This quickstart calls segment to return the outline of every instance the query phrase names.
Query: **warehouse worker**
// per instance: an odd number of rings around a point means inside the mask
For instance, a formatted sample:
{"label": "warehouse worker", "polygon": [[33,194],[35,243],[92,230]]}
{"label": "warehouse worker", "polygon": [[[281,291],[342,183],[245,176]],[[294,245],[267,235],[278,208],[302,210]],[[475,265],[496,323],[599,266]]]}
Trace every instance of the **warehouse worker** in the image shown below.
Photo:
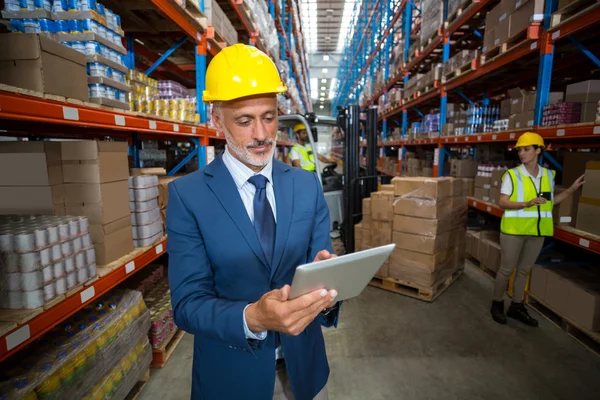
{"label": "warehouse worker", "polygon": [[221,50],[208,66],[203,101],[213,103],[212,116],[216,129],[224,133],[227,145],[225,152],[204,168],[170,183],[167,217],[170,286],[175,323],[182,329],[194,335],[194,351],[192,396],[193,400],[282,399],[310,400],[326,399],[329,370],[321,327],[335,325],[340,308],[334,301],[337,291],[318,290],[289,301],[290,287],[296,266],[333,257],[329,232],[329,212],[317,175],[287,165],[273,159],[275,141],[278,128],[277,95],[286,91],[275,65],[267,55],[252,46],[237,44]]}
{"label": "warehouse worker", "polygon": [[[522,302],[527,280],[532,266],[535,262],[543,246],[545,237],[553,236],[553,221],[552,214],[553,206],[561,202],[575,191],[584,183],[582,174],[569,188],[554,196],[555,172],[539,165],[539,159],[544,148],[543,138],[535,133],[527,132],[520,136],[515,147],[517,149],[521,165],[506,172],[503,177],[499,205],[505,210],[501,222],[501,265],[496,277],[491,313],[494,321],[506,325],[508,316],[534,327],[538,325],[538,321],[531,317]],[[512,302],[505,316],[503,298],[510,276],[516,267]]]}
{"label": "warehouse worker", "polygon": [[[310,143],[307,130],[304,124],[300,123],[293,126],[293,133],[295,133],[296,139],[296,143],[292,148],[290,152],[290,156],[293,166],[299,168],[314,172],[316,169],[313,149]],[[321,154],[317,153],[317,155],[320,161],[326,163],[334,163],[337,162]]]}

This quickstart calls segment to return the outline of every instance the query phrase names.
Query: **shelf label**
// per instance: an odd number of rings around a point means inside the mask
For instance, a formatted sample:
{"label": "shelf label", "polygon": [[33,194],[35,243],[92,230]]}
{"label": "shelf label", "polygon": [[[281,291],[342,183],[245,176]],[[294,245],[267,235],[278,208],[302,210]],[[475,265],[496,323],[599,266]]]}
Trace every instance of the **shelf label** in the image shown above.
{"label": "shelf label", "polygon": [[480,135],[478,135],[477,140],[480,141],[482,140],[482,136]]}
{"label": "shelf label", "polygon": [[31,337],[29,324],[23,326],[14,332],[6,336],[6,346],[8,351],[13,349],[30,338]]}
{"label": "shelf label", "polygon": [[434,166],[438,166],[439,164],[440,149],[438,148],[437,147],[434,151],[434,160],[433,164]]}
{"label": "shelf label", "polygon": [[195,134],[196,134],[196,127],[192,127],[192,133]]}
{"label": "shelf label", "polygon": [[448,143],[449,140],[447,139],[449,138],[445,138],[445,143]]}
{"label": "shelf label", "polygon": [[476,207],[477,207],[477,202],[475,201],[473,201],[473,206]]}
{"label": "shelf label", "polygon": [[125,265],[125,271],[127,275],[135,270],[135,261],[131,261]]}
{"label": "shelf label", "polygon": [[161,254],[163,251],[163,244],[161,243],[162,244],[158,244],[155,248],[156,254]]}
{"label": "shelf label", "polygon": [[492,140],[496,140],[497,139],[497,135],[495,134],[493,135],[492,136]]}
{"label": "shelf label", "polygon": [[221,136],[220,135],[220,131],[217,131],[216,134],[217,137]]}
{"label": "shelf label", "polygon": [[583,247],[589,248],[590,245],[590,241],[582,238],[580,238],[579,241],[579,245]]}
{"label": "shelf label", "polygon": [[557,30],[557,31],[553,33],[551,37],[552,39],[553,40],[554,40],[560,37],[560,30]]}
{"label": "shelf label", "polygon": [[63,115],[64,119],[69,120],[79,121],[79,118],[78,109],[70,107],[63,106]]}
{"label": "shelf label", "polygon": [[492,209],[492,207],[491,206],[487,206],[487,212],[490,213],[491,213]]}
{"label": "shelf label", "polygon": [[516,135],[515,133],[510,133],[510,139],[514,139]]}
{"label": "shelf label", "polygon": [[149,129],[157,130],[157,126],[156,121],[149,121]]}
{"label": "shelf label", "polygon": [[556,135],[559,136],[564,136],[565,134],[565,130],[563,129],[559,129],[556,131]]}
{"label": "shelf label", "polygon": [[595,126],[593,130],[593,134],[600,134],[600,124],[599,126]]}
{"label": "shelf label", "polygon": [[530,50],[533,50],[537,48],[537,42],[533,42],[530,47]]}
{"label": "shelf label", "polygon": [[84,290],[80,293],[81,299],[82,304],[85,303],[91,299],[95,296],[95,289],[93,285],[88,288]]}
{"label": "shelf label", "polygon": [[126,126],[125,119],[125,117],[121,115],[116,115],[114,116],[115,120],[115,125],[120,126]]}
{"label": "shelf label", "polygon": [[469,142],[469,137],[465,137],[465,142]]}
{"label": "shelf label", "polygon": [[179,132],[179,125],[177,124],[173,124],[173,128],[174,132]]}
{"label": "shelf label", "polygon": [[568,216],[562,216],[564,217],[560,217],[560,223],[571,223],[572,221],[572,217]]}
{"label": "shelf label", "polygon": [[456,138],[455,137],[454,142],[458,142],[458,138]]}

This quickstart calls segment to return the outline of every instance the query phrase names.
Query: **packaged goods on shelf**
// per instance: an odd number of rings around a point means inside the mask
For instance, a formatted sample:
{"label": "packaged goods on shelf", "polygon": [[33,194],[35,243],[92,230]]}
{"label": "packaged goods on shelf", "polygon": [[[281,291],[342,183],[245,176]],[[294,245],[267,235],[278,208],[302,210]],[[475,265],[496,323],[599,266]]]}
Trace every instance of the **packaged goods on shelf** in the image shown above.
{"label": "packaged goods on shelf", "polygon": [[600,236],[600,227],[598,223],[600,220],[600,161],[589,161],[586,165],[585,177],[586,183],[583,188],[579,202],[576,227],[581,230],[595,234]]}
{"label": "packaged goods on shelf", "polygon": [[522,33],[532,22],[541,22],[544,17],[544,0],[534,0],[525,2],[502,2],[489,11],[485,19],[485,31],[483,41],[483,53],[491,50],[510,39]]}
{"label": "packaged goods on shelf", "polygon": [[90,223],[86,217],[36,215],[0,215],[0,306],[9,309],[34,309],[43,306],[77,286],[83,284],[96,276],[95,254],[88,231]]}
{"label": "packaged goods on shelf", "polygon": [[474,178],[477,174],[479,162],[471,159],[457,159],[455,158],[451,160],[451,164],[450,175],[454,177],[467,178]]}
{"label": "packaged goods on shelf", "polygon": [[581,103],[577,102],[565,102],[561,103],[544,105],[542,121],[542,126],[556,125],[578,123],[581,119],[581,109],[582,111]]}
{"label": "packaged goods on shelf", "polygon": [[[267,2],[256,0],[248,0],[244,2],[251,11],[255,23],[255,27],[258,28],[259,36],[267,52],[276,60],[280,59],[279,48],[279,41],[274,21],[267,7]],[[292,14],[296,26],[300,28],[300,22],[297,13],[293,9]],[[295,40],[302,41],[302,38],[298,35]],[[304,48],[301,42],[301,48]]]}
{"label": "packaged goods on shelf", "polygon": [[496,132],[508,130],[509,123],[509,119],[501,119],[494,121],[493,127],[493,131]]}
{"label": "packaged goods on shelf", "polygon": [[467,113],[467,121],[465,129],[465,134],[472,134],[484,132],[493,132],[494,122],[499,118],[500,112],[500,106],[497,104],[486,105],[476,104],[468,106]]}
{"label": "packaged goods on shelf", "polygon": [[208,21],[227,43],[229,45],[236,44],[238,41],[238,34],[231,22],[215,0],[206,0],[203,2],[204,6],[203,14],[207,17]]}
{"label": "packaged goods on shelf", "polygon": [[[164,235],[163,226],[161,219],[161,213],[157,200],[159,197],[159,180],[157,176],[149,175],[139,175],[141,176],[129,177],[129,191],[130,209],[133,210],[131,214],[131,222],[134,247],[143,247],[150,246]],[[148,209],[148,205],[155,205],[155,207]]]}
{"label": "packaged goods on shelf", "polygon": [[438,0],[423,0],[421,3],[421,9],[422,21],[425,22],[421,24],[420,41],[422,46],[428,46],[429,40],[435,38],[443,22],[443,15],[444,1]]}
{"label": "packaged goods on shelf", "polygon": [[581,118],[580,122],[595,122],[597,114],[597,106],[600,101],[600,80],[590,80],[572,84],[567,86],[566,91],[565,101],[570,102],[581,102]]}
{"label": "packaged goods on shelf", "polygon": [[460,68],[466,67],[476,59],[478,58],[480,54],[479,50],[462,50],[457,52],[456,54],[443,64],[443,75],[447,76],[451,74],[455,74],[452,77],[460,76]]}
{"label": "packaged goods on shelf", "polygon": [[127,388],[123,385],[132,386],[139,378],[139,371],[145,372],[150,364],[151,354],[146,335],[150,326],[150,316],[140,293],[128,290],[115,290],[90,304],[57,326],[19,353],[19,357],[14,357],[4,362],[0,382],[0,397],[8,399],[32,399],[125,398],[131,387]]}
{"label": "packaged goods on shelf", "polygon": [[87,87],[86,62],[85,56],[46,37],[31,33],[24,34],[16,33],[0,34],[0,46],[3,50],[0,55],[0,83],[47,94],[51,94],[85,101],[89,100]]}
{"label": "packaged goods on shelf", "polygon": [[394,214],[392,240],[397,246],[389,261],[388,276],[395,279],[406,281],[423,288],[434,288],[463,266],[466,243],[466,214],[467,210],[465,182],[461,179],[449,178],[401,178],[397,177],[392,180],[395,187],[395,194],[393,210]]}

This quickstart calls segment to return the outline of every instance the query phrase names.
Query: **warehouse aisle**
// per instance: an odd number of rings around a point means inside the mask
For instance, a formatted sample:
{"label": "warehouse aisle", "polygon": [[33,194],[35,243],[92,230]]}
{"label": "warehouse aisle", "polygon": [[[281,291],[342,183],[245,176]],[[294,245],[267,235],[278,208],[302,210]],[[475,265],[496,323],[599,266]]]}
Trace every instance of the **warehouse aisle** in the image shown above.
{"label": "warehouse aisle", "polygon": [[[329,383],[330,400],[431,399],[541,399],[545,400],[566,399],[596,399],[600,390],[600,358],[589,351],[536,313],[531,314],[540,318],[540,329],[530,329],[509,320],[509,326],[501,326],[492,321],[488,313],[492,280],[472,267],[467,267],[465,274],[434,303],[430,304],[369,287],[359,299],[348,301],[344,304],[342,317],[338,330],[326,330],[327,349],[332,372]],[[191,335],[186,335],[169,361],[168,368],[152,371],[152,378],[138,399],[142,400],[164,400],[189,398],[193,340]]]}

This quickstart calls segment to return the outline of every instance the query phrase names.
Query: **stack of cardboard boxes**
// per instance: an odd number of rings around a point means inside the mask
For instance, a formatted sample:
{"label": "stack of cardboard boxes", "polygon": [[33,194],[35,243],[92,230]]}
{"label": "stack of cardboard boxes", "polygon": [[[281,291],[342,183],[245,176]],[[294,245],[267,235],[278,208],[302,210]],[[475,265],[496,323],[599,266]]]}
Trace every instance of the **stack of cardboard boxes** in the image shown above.
{"label": "stack of cardboard boxes", "polygon": [[567,86],[566,91],[565,101],[570,102],[576,102],[581,103],[581,117],[580,122],[595,122],[596,120],[598,103],[600,100],[600,80],[590,80],[572,84]]}
{"label": "stack of cardboard boxes", "polygon": [[48,215],[56,215],[65,216],[64,182],[63,178],[61,154],[61,146],[59,142],[3,142],[0,146],[0,189],[2,193],[0,197],[0,214],[15,214],[30,213]]}
{"label": "stack of cardboard boxes", "polygon": [[466,254],[479,261],[482,266],[495,273],[497,272],[500,266],[501,256],[501,249],[499,240],[500,232],[497,230],[468,230],[466,240]]}
{"label": "stack of cardboard boxes", "polygon": [[393,178],[394,185],[393,228],[392,240],[397,246],[390,259],[389,264],[388,276],[421,288],[431,288],[435,290],[438,285],[463,266],[465,249],[466,219],[467,206],[465,192],[465,183],[462,179],[446,178]]}
{"label": "stack of cardboard boxes", "polygon": [[[355,250],[364,250],[391,243],[391,219],[389,213],[394,204],[388,199],[393,197],[393,191],[389,192],[391,185],[382,185],[382,191],[372,193],[370,198],[363,199],[363,218],[360,224],[355,225]],[[388,260],[382,266],[377,273],[377,276],[386,277],[388,269]],[[386,217],[390,220],[386,222]]]}
{"label": "stack of cardboard boxes", "polygon": [[558,314],[571,320],[581,327],[590,331],[600,331],[600,277],[596,272],[571,266],[558,266],[544,267],[535,264],[532,270],[530,288],[529,292],[532,297],[546,305]]}
{"label": "stack of cardboard boxes", "polygon": [[421,24],[420,41],[422,46],[427,46],[429,42],[429,39],[435,38],[439,29],[443,23],[443,17],[444,1],[438,0],[421,0],[421,10],[422,20],[428,22],[425,24]]}
{"label": "stack of cardboard boxes", "polygon": [[595,234],[600,236],[600,161],[591,161],[586,164],[585,181],[586,182],[583,186],[582,193],[579,202],[576,227],[581,230]]}
{"label": "stack of cardboard boxes", "polygon": [[88,218],[90,226],[89,228],[96,254],[97,265],[107,265],[133,250],[132,228],[129,208],[127,142],[75,141],[61,142],[62,156],[62,164],[65,186],[65,197],[66,213],[70,215],[82,215]]}

